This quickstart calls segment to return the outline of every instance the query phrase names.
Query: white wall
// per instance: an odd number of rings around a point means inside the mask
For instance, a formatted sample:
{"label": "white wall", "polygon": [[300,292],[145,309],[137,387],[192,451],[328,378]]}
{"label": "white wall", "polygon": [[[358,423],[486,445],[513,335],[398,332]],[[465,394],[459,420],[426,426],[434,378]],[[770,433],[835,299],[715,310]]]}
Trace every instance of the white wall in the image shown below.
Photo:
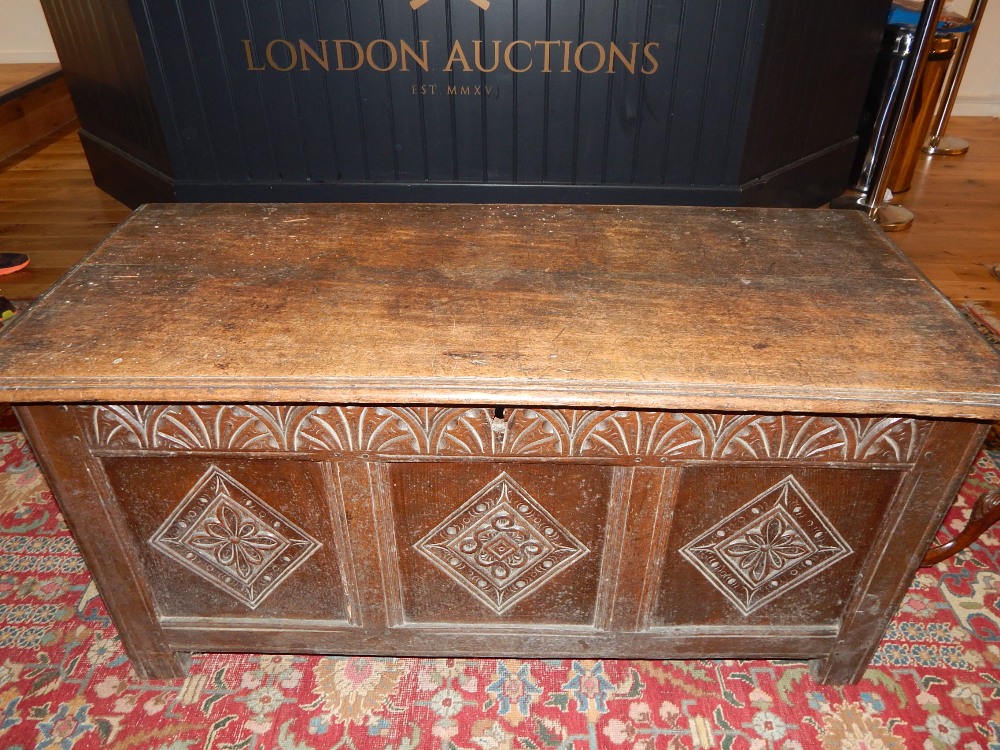
{"label": "white wall", "polygon": [[987,4],[967,66],[953,112],[955,116],[978,115],[987,115],[1000,118],[1000,0],[993,0],[992,4]]}
{"label": "white wall", "polygon": [[0,64],[9,63],[57,62],[58,60],[44,17],[39,0],[0,0]]}
{"label": "white wall", "polygon": [[[1000,117],[1000,0],[994,0],[987,7],[962,84],[954,110],[955,116],[982,115]],[[44,18],[39,0],[0,0],[0,63],[39,62],[56,62],[57,58]],[[955,9],[961,12],[967,8],[967,2],[956,0]]]}

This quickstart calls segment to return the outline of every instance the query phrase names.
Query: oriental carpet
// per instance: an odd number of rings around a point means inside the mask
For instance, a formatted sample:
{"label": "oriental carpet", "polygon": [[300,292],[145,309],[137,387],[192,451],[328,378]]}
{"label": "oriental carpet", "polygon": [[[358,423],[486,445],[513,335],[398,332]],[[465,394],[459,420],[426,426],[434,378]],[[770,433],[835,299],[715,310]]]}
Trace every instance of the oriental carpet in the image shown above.
{"label": "oriental carpet", "polygon": [[[1000,750],[1000,539],[995,528],[953,559],[919,572],[862,682],[848,687],[817,686],[804,662],[431,659],[196,654],[188,679],[172,682],[139,680],[131,671],[112,623],[20,432],[0,433],[0,746],[9,750],[110,748],[146,750],[317,750],[331,748],[498,750],[557,748],[720,748],[765,750],[950,748]],[[986,450],[980,454],[945,528],[959,529],[973,499],[986,488],[1000,485],[1000,469]]]}

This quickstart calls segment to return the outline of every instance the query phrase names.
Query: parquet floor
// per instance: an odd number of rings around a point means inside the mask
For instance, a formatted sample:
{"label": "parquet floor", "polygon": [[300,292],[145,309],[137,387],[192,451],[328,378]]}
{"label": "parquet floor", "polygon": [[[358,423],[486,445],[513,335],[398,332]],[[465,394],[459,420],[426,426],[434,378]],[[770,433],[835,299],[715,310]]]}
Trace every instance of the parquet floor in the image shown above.
{"label": "parquet floor", "polygon": [[[940,289],[954,301],[977,300],[1000,317],[1000,280],[990,273],[990,267],[1000,265],[1000,118],[954,118],[948,133],[971,141],[970,153],[961,157],[921,157],[911,190],[900,196],[901,202],[917,214],[913,228],[890,235]],[[128,209],[94,186],[75,130],[63,130],[19,156],[0,163],[0,252],[27,252],[33,261],[26,270],[0,278],[0,294],[12,299],[32,298],[43,291],[127,215]]]}

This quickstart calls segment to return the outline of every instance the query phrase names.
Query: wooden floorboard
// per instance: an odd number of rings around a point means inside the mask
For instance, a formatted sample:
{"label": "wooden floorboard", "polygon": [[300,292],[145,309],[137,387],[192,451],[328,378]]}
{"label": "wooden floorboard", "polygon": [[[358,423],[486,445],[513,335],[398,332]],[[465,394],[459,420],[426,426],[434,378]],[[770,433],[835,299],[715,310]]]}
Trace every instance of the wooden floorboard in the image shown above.
{"label": "wooden floorboard", "polygon": [[0,164],[0,252],[22,252],[29,255],[31,263],[26,269],[0,278],[0,294],[10,299],[30,299],[36,297],[52,284],[129,214],[129,209],[94,186],[75,126],[56,133],[30,149]]}
{"label": "wooden floorboard", "polygon": [[918,161],[912,188],[896,197],[898,201],[915,213],[915,221],[911,229],[889,235],[943,292],[956,302],[969,300],[980,302],[996,316],[1000,316],[1000,281],[989,269],[1000,265],[1000,118],[952,118],[947,134],[963,138],[970,143],[970,151],[964,156],[922,156]]}
{"label": "wooden floorboard", "polygon": [[[968,154],[960,157],[920,157],[911,190],[897,198],[917,215],[912,229],[889,235],[948,297],[957,303],[976,300],[1000,317],[1000,280],[990,272],[991,267],[1000,265],[1000,120],[988,118],[953,118],[948,134],[965,138],[972,144]],[[0,277],[0,293],[12,299],[35,298],[129,214],[128,208],[94,187],[76,130],[66,128],[15,158],[0,163],[0,252],[28,252],[33,263],[23,271]]]}

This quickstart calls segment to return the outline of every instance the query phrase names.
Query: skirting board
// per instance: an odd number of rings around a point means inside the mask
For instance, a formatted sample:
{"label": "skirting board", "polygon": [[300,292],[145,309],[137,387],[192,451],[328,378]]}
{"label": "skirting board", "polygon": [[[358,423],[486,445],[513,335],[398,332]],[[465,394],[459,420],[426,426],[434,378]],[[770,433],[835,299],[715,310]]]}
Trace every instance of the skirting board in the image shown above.
{"label": "skirting board", "polygon": [[974,95],[970,96],[959,96],[956,101],[953,110],[953,116],[977,116],[1000,117],[1000,95]]}
{"label": "skirting board", "polygon": [[59,59],[54,49],[40,49],[38,50],[30,50],[0,51],[0,64],[19,64],[42,63],[58,63]]}

